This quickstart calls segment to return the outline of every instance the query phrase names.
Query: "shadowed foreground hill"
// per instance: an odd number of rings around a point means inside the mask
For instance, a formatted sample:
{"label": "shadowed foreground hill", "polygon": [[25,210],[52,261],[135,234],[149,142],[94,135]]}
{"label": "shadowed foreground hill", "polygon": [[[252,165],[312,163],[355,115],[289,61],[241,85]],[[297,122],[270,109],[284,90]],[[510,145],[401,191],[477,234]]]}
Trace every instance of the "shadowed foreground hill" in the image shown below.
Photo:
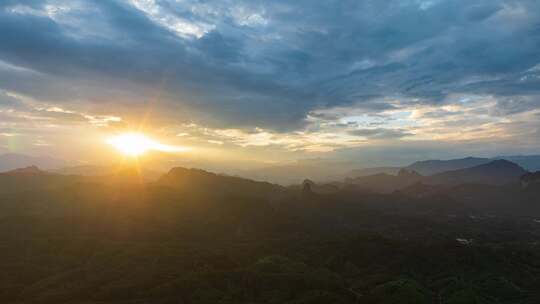
{"label": "shadowed foreground hill", "polygon": [[[490,208],[491,192],[504,199],[497,204],[514,207],[518,197],[531,199],[528,214],[533,215],[540,193],[517,186],[474,188],[479,198],[488,197],[485,202],[464,200],[470,193],[454,196],[433,190],[430,195],[418,197],[410,193],[375,194],[352,186],[334,187],[322,194],[193,169],[175,168],[154,183],[136,182],[131,173],[107,178],[69,177],[34,171],[47,187],[36,186],[34,179],[23,179],[20,171],[15,176],[18,187],[0,195],[0,303],[90,303],[95,304],[140,303],[445,303],[538,303],[540,299],[540,249],[536,242],[540,237],[540,225],[535,217],[512,217],[504,209]],[[0,182],[14,183],[7,175]]]}
{"label": "shadowed foreground hill", "polygon": [[217,194],[230,194],[253,195],[269,195],[278,194],[285,189],[280,186],[265,182],[260,182],[238,177],[219,175],[198,169],[189,169],[178,167],[172,169],[158,180],[157,184],[163,186],[170,187],[180,191],[197,192],[205,192]]}
{"label": "shadowed foreground hill", "polygon": [[536,172],[528,173],[522,176],[521,179],[521,180],[523,187],[529,187],[533,188],[538,187],[540,186],[540,171],[538,171]]}

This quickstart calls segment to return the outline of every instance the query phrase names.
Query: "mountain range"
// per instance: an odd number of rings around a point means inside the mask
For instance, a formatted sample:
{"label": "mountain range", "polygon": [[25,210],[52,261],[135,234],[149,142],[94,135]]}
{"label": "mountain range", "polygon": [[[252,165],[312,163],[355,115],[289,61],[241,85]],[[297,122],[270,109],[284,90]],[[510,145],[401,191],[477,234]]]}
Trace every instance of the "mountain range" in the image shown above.
{"label": "mountain range", "polygon": [[540,155],[529,155],[527,156],[503,156],[491,158],[468,157],[464,158],[445,160],[429,160],[419,161],[403,167],[378,167],[358,169],[352,170],[346,173],[346,177],[352,178],[356,177],[376,174],[381,173],[396,175],[400,169],[412,170],[424,176],[428,176],[448,171],[464,169],[489,163],[495,160],[506,160],[512,162],[529,171],[536,171],[540,170]]}
{"label": "mountain range", "polygon": [[[403,167],[382,167],[368,168],[349,170],[353,163],[318,159],[308,160],[256,169],[250,169],[224,170],[230,174],[252,179],[287,185],[300,183],[303,179],[308,178],[318,182],[328,182],[377,174],[396,175],[402,169],[416,172],[421,175],[429,176],[449,171],[465,169],[488,163],[494,160],[507,160],[515,163],[528,171],[535,171],[540,169],[540,155],[531,155],[529,156],[515,156],[488,158],[468,157],[459,159],[443,160],[428,160],[416,162]],[[12,153],[0,155],[0,172],[31,166],[36,166],[47,171],[64,175],[97,176],[114,175],[117,171],[122,170],[123,165],[69,165],[64,161],[47,157],[35,157]],[[156,170],[152,164],[141,166],[139,174],[145,181],[156,181],[162,173],[161,169]]]}
{"label": "mountain range", "polygon": [[[267,200],[281,199],[292,192],[301,192],[299,185],[284,187],[276,184],[209,172],[199,169],[176,167],[153,181],[145,180],[136,168],[127,168],[99,176],[67,175],[45,171],[33,166],[0,173],[0,194],[8,194],[17,195],[22,192],[36,193],[75,188],[105,188],[111,191],[128,187],[156,189],[170,189],[177,193],[218,196],[231,196],[258,197]],[[353,193],[377,193],[384,194],[401,193],[417,197],[450,192],[455,188],[477,189],[490,193],[511,189],[517,191],[525,185],[532,185],[536,190],[538,183],[538,172],[530,173],[516,164],[505,160],[494,160],[488,163],[468,168],[448,171],[427,176],[422,175],[413,170],[401,169],[396,175],[381,173],[326,183],[315,183],[310,180],[309,192],[330,195]],[[47,197],[45,194],[39,198]]]}
{"label": "mountain range", "polygon": [[[401,190],[416,184],[453,186],[463,184],[494,185],[498,185],[515,184],[520,182],[521,177],[529,172],[516,164],[506,160],[493,160],[489,162],[463,169],[451,170],[426,176],[424,176],[409,168],[415,166],[410,166],[405,169],[400,169],[397,175],[382,173],[345,179],[345,184],[355,185],[363,189],[383,193],[390,193],[397,190]],[[437,163],[439,168],[446,167],[446,168],[479,162],[477,159],[466,159],[462,161]],[[428,162],[424,162],[415,167],[424,169],[424,173],[427,169],[425,168],[433,169],[435,166],[427,166]]]}
{"label": "mountain range", "polygon": [[524,174],[529,173],[524,169],[515,163],[505,160],[495,160],[493,161],[464,169],[452,170],[436,174],[429,176],[426,181],[427,183],[452,185],[465,184],[478,184],[499,185],[503,185],[511,183],[517,183]]}
{"label": "mountain range", "polygon": [[42,157],[30,156],[22,154],[10,153],[0,154],[0,172],[2,172],[24,167],[35,166],[45,169],[54,169],[64,167],[68,163],[62,160],[49,157]]}
{"label": "mountain range", "polygon": [[416,162],[406,167],[406,169],[413,170],[417,172],[422,175],[426,175],[426,176],[444,172],[447,171],[463,169],[472,167],[488,163],[492,160],[487,158],[468,157],[467,158],[446,160],[428,160]]}
{"label": "mountain range", "polygon": [[[0,283],[0,302],[7,303],[328,303],[404,303],[436,304],[441,297],[445,303],[536,303],[540,300],[539,283],[540,194],[538,172],[525,174],[521,184],[518,175],[526,171],[510,161],[494,160],[487,164],[425,176],[403,168],[396,175],[379,174],[343,182],[317,183],[308,180],[302,185],[284,186],[177,166],[150,183],[141,179],[138,171],[129,168],[111,175],[92,176],[66,175],[48,172],[35,167],[20,168],[0,174]],[[378,185],[382,191],[370,190]]]}
{"label": "mountain range", "polygon": [[163,172],[156,170],[150,169],[145,166],[141,166],[135,167],[134,165],[126,164],[121,164],[119,165],[104,165],[100,166],[94,165],[85,165],[62,167],[63,168],[49,170],[50,172],[59,174],[64,175],[85,176],[89,177],[106,176],[114,175],[127,169],[132,170],[136,170],[138,175],[145,181],[154,181],[158,179],[163,173]]}

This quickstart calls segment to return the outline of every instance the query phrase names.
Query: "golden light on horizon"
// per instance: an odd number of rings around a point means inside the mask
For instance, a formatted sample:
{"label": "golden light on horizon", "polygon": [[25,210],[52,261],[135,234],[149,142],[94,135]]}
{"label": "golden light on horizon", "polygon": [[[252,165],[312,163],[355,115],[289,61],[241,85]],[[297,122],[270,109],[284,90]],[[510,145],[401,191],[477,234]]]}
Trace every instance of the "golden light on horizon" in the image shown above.
{"label": "golden light on horizon", "polygon": [[114,136],[107,139],[106,142],[112,146],[116,149],[121,153],[127,156],[133,157],[137,157],[142,155],[149,151],[174,152],[185,152],[191,150],[189,147],[185,147],[171,146],[160,143],[156,141],[141,133],[135,132],[131,132],[129,133],[125,133]]}

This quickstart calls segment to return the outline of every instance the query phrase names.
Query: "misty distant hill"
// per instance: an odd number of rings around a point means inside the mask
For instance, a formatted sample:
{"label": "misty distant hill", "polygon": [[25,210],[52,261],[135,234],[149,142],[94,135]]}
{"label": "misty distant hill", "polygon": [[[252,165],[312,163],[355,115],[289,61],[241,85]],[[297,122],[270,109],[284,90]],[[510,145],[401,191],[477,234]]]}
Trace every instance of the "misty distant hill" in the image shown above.
{"label": "misty distant hill", "polygon": [[64,167],[52,170],[50,171],[52,172],[64,175],[70,175],[93,176],[97,176],[110,174],[115,169],[111,166],[86,165],[82,165],[78,166],[74,166]]}
{"label": "misty distant hill", "polygon": [[[355,185],[361,189],[382,193],[389,193],[399,190],[404,190],[418,192],[418,189],[426,190],[418,184],[451,186],[462,184],[503,185],[510,183],[518,183],[520,179],[527,171],[518,165],[509,161],[503,160],[494,160],[484,164],[463,169],[455,170],[451,170],[429,176],[424,176],[413,170],[407,169],[401,169],[396,175],[381,173],[353,178],[347,178],[344,183]],[[462,162],[439,163],[439,168],[446,166],[454,166],[466,163],[466,161]],[[428,187],[430,193],[433,189],[432,187]],[[468,162],[473,163],[479,159]],[[425,166],[422,168],[430,168]]]}
{"label": "misty distant hill", "polygon": [[[115,175],[124,170],[129,169],[133,169],[126,165],[110,166],[83,165],[82,165],[80,166],[75,166],[65,167],[58,169],[52,170],[48,170],[51,172],[64,175],[72,175],[94,177]],[[158,179],[163,173],[143,167],[142,168],[136,169],[145,181],[154,181]]]}
{"label": "misty distant hill", "polygon": [[427,176],[447,171],[463,169],[472,167],[488,163],[492,160],[488,158],[467,157],[467,158],[456,159],[446,160],[428,160],[416,162],[406,167],[407,169],[415,171],[422,175]]}
{"label": "misty distant hill", "polygon": [[46,176],[50,175],[50,173],[46,171],[40,169],[39,167],[33,165],[31,166],[15,169],[2,173],[0,173],[1,174],[8,176]]}
{"label": "misty distant hill", "polygon": [[425,160],[416,162],[404,167],[378,167],[357,169],[346,172],[345,177],[350,178],[373,175],[376,174],[385,174],[396,175],[401,168],[417,172],[422,175],[428,176],[449,171],[464,169],[486,164],[494,160],[506,160],[515,163],[526,170],[531,171],[536,171],[540,170],[540,155],[527,155],[523,156],[503,156],[491,158],[468,157],[464,158],[445,160]]}
{"label": "misty distant hill", "polygon": [[347,171],[351,166],[350,162],[330,161],[319,159],[307,159],[290,163],[270,166],[261,168],[247,170],[237,171],[238,175],[251,179],[264,181],[286,185],[296,184],[301,182],[306,178],[318,181],[342,180],[344,177],[343,173]]}
{"label": "misty distant hill", "polygon": [[407,169],[415,171],[426,176],[437,174],[446,171],[456,170],[468,168],[488,163],[494,160],[506,160],[512,162],[529,171],[535,171],[540,170],[540,155],[524,155],[520,156],[504,156],[489,158],[468,157],[464,158],[447,160],[428,160],[416,162],[406,167]]}
{"label": "misty distant hill", "polygon": [[508,156],[496,157],[493,159],[504,159],[515,163],[529,171],[539,171],[540,169],[540,155],[523,155],[519,156]]}
{"label": "misty distant hill", "polygon": [[444,172],[430,176],[426,181],[432,184],[445,184],[449,185],[468,184],[504,185],[505,184],[519,182],[520,179],[527,171],[515,163],[505,160],[495,160],[488,163],[469,168]]}
{"label": "misty distant hill", "polygon": [[401,169],[397,175],[382,173],[346,179],[345,184],[355,185],[361,189],[382,193],[389,193],[411,186],[424,180],[424,177],[417,173],[417,172],[404,169]]}
{"label": "misty distant hill", "polygon": [[72,175],[65,175],[40,169],[38,166],[28,166],[30,167],[19,168],[5,172],[0,173],[0,194],[5,193],[38,192],[58,189],[59,190],[65,189],[77,185],[81,185],[90,188],[96,185],[105,185],[108,187],[116,187],[126,185],[141,184],[145,182],[139,171],[133,168],[124,168],[105,175],[94,176]]}
{"label": "misty distant hill", "polygon": [[21,168],[32,166],[36,166],[40,168],[47,169],[53,169],[62,167],[67,165],[65,161],[49,157],[37,157],[20,154],[10,153],[0,155],[0,172],[3,172],[16,169]]}
{"label": "misty distant hill", "polygon": [[366,176],[377,174],[383,174],[396,175],[400,171],[401,167],[374,167],[372,168],[368,168],[358,169],[352,170],[346,173],[346,177],[350,178]]}
{"label": "misty distant hill", "polygon": [[34,191],[48,188],[52,188],[69,184],[78,180],[77,178],[70,178],[60,175],[51,173],[40,169],[36,166],[31,166],[27,167],[14,169],[6,172],[0,173],[0,193],[5,193],[29,191]]}
{"label": "misty distant hill", "polygon": [[446,160],[425,160],[416,162],[404,167],[378,167],[358,169],[347,172],[345,176],[350,178],[380,174],[396,175],[400,169],[405,169],[409,171],[414,171],[424,176],[427,176],[453,170],[464,169],[487,163],[492,160],[488,158],[467,157],[465,158]]}

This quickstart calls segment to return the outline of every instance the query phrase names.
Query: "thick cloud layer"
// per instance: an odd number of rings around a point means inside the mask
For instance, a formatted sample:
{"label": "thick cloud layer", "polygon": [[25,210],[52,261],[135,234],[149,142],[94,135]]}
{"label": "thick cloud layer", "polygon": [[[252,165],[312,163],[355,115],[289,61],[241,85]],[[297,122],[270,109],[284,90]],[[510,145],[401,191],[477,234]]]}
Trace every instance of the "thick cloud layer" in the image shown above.
{"label": "thick cloud layer", "polygon": [[[335,147],[353,146],[365,140],[457,140],[460,132],[453,132],[460,126],[462,139],[491,138],[509,135],[504,139],[524,141],[538,130],[540,83],[540,2],[535,0],[431,0],[349,1],[137,0],[125,1],[59,0],[29,1],[1,1],[0,6],[0,89],[12,97],[0,99],[1,107],[16,103],[12,98],[16,94],[31,99],[34,108],[42,103],[88,116],[111,116],[134,120],[151,110],[155,125],[170,127],[193,123],[216,130],[208,140],[219,141],[216,134],[250,134],[258,127],[266,133],[302,142],[307,135],[342,134]],[[314,140],[305,146],[320,145]],[[516,132],[527,127],[530,132]],[[293,132],[304,132],[300,138]]]}

